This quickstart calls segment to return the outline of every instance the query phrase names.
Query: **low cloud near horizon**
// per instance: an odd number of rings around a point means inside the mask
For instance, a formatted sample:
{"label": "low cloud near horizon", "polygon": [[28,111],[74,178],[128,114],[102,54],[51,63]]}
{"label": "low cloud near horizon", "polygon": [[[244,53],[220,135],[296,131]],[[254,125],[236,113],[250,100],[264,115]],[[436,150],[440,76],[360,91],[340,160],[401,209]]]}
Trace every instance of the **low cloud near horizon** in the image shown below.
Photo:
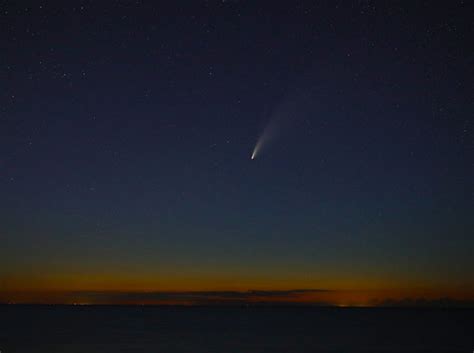
{"label": "low cloud near horizon", "polygon": [[352,298],[351,291],[324,289],[291,289],[289,290],[259,290],[237,291],[152,291],[148,292],[132,291],[88,291],[42,292],[6,292],[0,293],[0,303],[37,304],[85,304],[108,305],[248,305],[267,305],[271,304],[290,305],[339,306],[365,306],[388,307],[474,307],[474,300],[466,299],[466,300],[447,297],[437,298],[410,297],[393,299],[389,298],[375,299],[364,302],[355,298],[344,303],[340,298]]}
{"label": "low cloud near horizon", "polygon": [[271,303],[275,302],[280,303],[296,303],[300,302],[309,296],[314,296],[321,293],[328,293],[333,291],[325,289],[293,289],[289,290],[259,290],[237,291],[164,291],[142,292],[124,292],[102,291],[81,292],[72,294],[81,298],[85,301],[95,303],[123,303],[166,304],[208,305],[221,304]]}

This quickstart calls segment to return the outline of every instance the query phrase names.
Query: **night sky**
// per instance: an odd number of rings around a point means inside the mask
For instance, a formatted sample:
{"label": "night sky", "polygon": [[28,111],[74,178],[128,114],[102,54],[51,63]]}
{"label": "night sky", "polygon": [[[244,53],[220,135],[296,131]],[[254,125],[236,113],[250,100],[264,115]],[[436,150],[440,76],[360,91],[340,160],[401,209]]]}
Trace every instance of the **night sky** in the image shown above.
{"label": "night sky", "polygon": [[70,302],[78,300],[108,302],[210,302],[228,298],[243,301],[287,300],[359,304],[390,298],[448,298],[474,300],[474,137],[474,69],[472,4],[466,1],[366,1],[299,2],[219,1],[172,2],[142,1],[1,2],[0,9],[0,290],[3,301]]}

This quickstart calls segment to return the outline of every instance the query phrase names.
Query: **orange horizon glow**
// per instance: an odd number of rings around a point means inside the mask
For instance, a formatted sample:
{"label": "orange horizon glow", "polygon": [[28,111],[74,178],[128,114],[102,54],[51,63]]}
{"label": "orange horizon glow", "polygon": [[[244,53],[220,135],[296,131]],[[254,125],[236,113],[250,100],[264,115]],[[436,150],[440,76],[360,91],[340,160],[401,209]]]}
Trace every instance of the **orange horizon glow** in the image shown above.
{"label": "orange horizon glow", "polygon": [[[140,305],[173,305],[232,304],[322,304],[338,306],[376,306],[387,300],[401,301],[421,299],[431,301],[446,298],[455,301],[474,302],[474,285],[459,283],[440,283],[402,278],[350,276],[345,277],[334,275],[317,278],[289,276],[281,277],[250,276],[245,274],[229,276],[220,275],[190,275],[172,276],[124,273],[79,274],[73,275],[25,276],[18,275],[0,279],[0,302],[7,303],[74,304],[117,304]],[[227,298],[225,292],[232,292],[233,296]],[[272,296],[265,296],[265,292],[270,292]],[[200,293],[197,299],[193,293]]]}

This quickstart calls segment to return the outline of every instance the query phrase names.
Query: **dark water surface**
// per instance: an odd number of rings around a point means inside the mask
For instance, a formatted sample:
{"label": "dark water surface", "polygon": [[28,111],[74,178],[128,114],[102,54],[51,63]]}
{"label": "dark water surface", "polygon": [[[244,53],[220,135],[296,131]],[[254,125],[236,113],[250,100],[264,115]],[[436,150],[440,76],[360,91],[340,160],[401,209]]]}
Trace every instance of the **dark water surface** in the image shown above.
{"label": "dark water surface", "polygon": [[33,352],[89,352],[161,352],[165,353],[184,352],[205,353],[302,352],[462,352],[471,353],[474,349],[474,309],[420,309],[264,307],[164,307],[46,306],[11,306],[0,306],[0,349],[2,353]]}

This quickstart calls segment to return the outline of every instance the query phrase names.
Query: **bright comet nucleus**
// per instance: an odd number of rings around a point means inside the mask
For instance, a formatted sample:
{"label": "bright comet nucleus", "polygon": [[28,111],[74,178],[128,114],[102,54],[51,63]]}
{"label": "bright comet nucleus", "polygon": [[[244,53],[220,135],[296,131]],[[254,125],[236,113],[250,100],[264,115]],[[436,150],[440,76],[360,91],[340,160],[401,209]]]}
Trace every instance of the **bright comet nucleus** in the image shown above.
{"label": "bright comet nucleus", "polygon": [[252,153],[251,158],[253,160],[255,159],[260,148],[262,141],[261,143],[262,139],[260,137],[259,140],[258,140],[254,149]]}

